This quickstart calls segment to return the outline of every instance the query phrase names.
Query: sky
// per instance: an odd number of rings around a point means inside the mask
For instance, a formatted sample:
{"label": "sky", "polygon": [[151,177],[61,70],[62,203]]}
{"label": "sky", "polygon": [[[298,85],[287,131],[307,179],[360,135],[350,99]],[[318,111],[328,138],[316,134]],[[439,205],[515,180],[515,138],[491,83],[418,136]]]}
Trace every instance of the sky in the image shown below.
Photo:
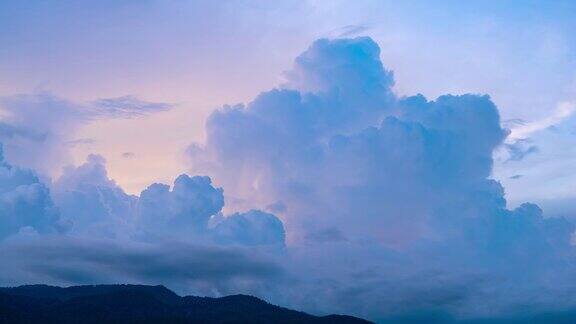
{"label": "sky", "polygon": [[319,1],[190,1],[186,0],[58,1],[0,1],[0,178],[0,256],[8,266],[0,272],[0,285],[43,282],[63,285],[106,282],[163,283],[179,292],[206,295],[252,293],[276,303],[316,313],[344,312],[381,322],[437,318],[441,321],[514,318],[538,313],[574,311],[574,269],[573,224],[576,220],[576,144],[576,3],[572,1]]}

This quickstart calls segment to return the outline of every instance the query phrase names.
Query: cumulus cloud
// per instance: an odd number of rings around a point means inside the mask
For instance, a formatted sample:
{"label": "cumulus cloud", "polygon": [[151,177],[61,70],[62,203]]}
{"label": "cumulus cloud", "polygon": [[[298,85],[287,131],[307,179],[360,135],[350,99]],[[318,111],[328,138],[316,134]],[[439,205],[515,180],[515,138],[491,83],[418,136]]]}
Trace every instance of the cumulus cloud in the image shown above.
{"label": "cumulus cloud", "polygon": [[285,238],[285,231],[282,223],[277,217],[272,214],[263,212],[258,210],[252,210],[244,213],[236,213],[225,218],[214,226],[213,230],[216,240],[222,244],[237,244],[247,246],[255,246],[262,245],[283,247]]}
{"label": "cumulus cloud", "polygon": [[11,235],[17,234],[22,231],[29,231],[41,233],[53,233],[65,230],[65,224],[61,223],[59,214],[51,199],[49,190],[45,185],[41,183],[37,176],[32,170],[15,167],[7,163],[3,157],[2,147],[0,145],[0,241]]}
{"label": "cumulus cloud", "polygon": [[77,167],[70,166],[64,169],[62,176],[52,184],[53,196],[63,218],[72,224],[72,234],[84,236],[139,240],[148,242],[176,238],[186,241],[206,244],[252,246],[284,246],[284,225],[274,215],[257,210],[225,216],[221,213],[224,203],[223,188],[213,187],[210,177],[181,175],[175,179],[173,186],[157,183],[151,185],[141,192],[139,196],[129,195],[108,176],[104,159],[97,155],[90,155],[85,163]]}
{"label": "cumulus cloud", "polygon": [[0,159],[0,258],[10,261],[0,271],[0,285],[43,283],[64,285],[126,282],[152,284],[162,283],[182,293],[217,296],[239,292],[267,296],[273,283],[284,280],[284,270],[277,256],[284,252],[284,226],[274,215],[256,210],[225,216],[221,213],[224,201],[222,188],[213,187],[209,177],[180,175],[171,187],[164,184],[153,184],[138,196],[128,195],[107,174],[105,160],[99,155],[90,155],[84,164],[66,167],[60,178],[51,184],[51,191],[30,170],[13,167]]}
{"label": "cumulus cloud", "polygon": [[110,236],[120,235],[126,231],[126,227],[131,223],[132,210],[136,204],[137,198],[126,194],[113,180],[109,179],[105,167],[105,161],[100,155],[90,155],[85,163],[77,167],[67,166],[60,178],[52,184],[54,198],[64,218],[73,224],[73,231],[104,232]]}
{"label": "cumulus cloud", "polygon": [[[574,226],[562,218],[544,218],[537,205],[525,204],[514,210],[507,209],[502,186],[491,178],[494,151],[504,143],[510,131],[502,128],[497,108],[487,95],[445,95],[431,101],[421,95],[400,98],[394,95],[392,74],[380,63],[378,46],[369,38],[318,40],[296,59],[293,70],[286,73],[287,81],[281,88],[264,92],[248,105],[228,106],[214,113],[207,122],[207,138],[204,144],[190,146],[191,168],[211,175],[235,200],[237,208],[272,206],[281,200],[283,208],[279,212],[287,227],[291,270],[300,275],[301,282],[283,292],[287,301],[309,310],[344,311],[380,320],[435,313],[461,318],[489,316],[531,307],[534,311],[552,306],[555,296],[573,291],[573,285],[568,284],[573,276],[573,249],[570,241]],[[573,301],[566,301],[561,307],[574,307]]]}
{"label": "cumulus cloud", "polygon": [[168,234],[176,232],[182,234],[203,234],[207,230],[210,217],[220,212],[224,204],[223,190],[212,186],[210,178],[198,176],[192,177],[181,175],[175,180],[172,190],[168,185],[160,184],[154,184],[145,189],[141,194],[137,207],[137,214],[138,222],[144,231],[151,232],[159,232],[164,229]]}

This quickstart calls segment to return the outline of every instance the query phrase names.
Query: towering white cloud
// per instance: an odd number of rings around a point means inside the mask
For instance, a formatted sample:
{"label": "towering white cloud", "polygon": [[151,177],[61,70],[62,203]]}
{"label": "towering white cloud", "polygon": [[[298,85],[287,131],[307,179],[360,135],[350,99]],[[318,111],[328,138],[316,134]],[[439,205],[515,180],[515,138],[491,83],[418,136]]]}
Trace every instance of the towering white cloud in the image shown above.
{"label": "towering white cloud", "polygon": [[[294,70],[286,73],[288,81],[282,88],[264,92],[246,106],[224,107],[208,119],[206,144],[191,146],[192,168],[211,175],[242,208],[283,205],[280,215],[287,226],[292,262],[290,267],[304,282],[292,291],[288,288],[283,294],[291,302],[303,307],[328,311],[343,310],[375,319],[409,318],[420,312],[460,317],[492,316],[519,307],[533,306],[533,311],[550,307],[559,286],[566,293],[575,289],[567,283],[573,275],[573,266],[561,267],[574,262],[571,241],[573,226],[564,219],[545,219],[537,205],[525,204],[514,210],[507,210],[503,187],[491,178],[493,151],[503,143],[509,132],[501,127],[497,108],[488,96],[471,94],[458,96],[446,95],[431,101],[420,95],[403,98],[394,97],[392,75],[380,64],[378,47],[370,38],[318,40],[295,61]],[[575,306],[570,301],[561,306]],[[510,290],[523,292],[511,295]]]}

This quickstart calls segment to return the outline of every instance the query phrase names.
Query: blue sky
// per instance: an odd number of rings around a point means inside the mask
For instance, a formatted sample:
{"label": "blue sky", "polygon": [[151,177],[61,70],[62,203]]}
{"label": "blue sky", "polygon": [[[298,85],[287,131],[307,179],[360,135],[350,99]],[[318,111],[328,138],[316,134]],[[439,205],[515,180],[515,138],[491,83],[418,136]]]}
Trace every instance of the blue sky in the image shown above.
{"label": "blue sky", "polygon": [[[40,281],[63,284],[123,281],[167,284],[181,292],[211,295],[245,292],[318,313],[342,310],[377,320],[431,313],[455,318],[513,316],[514,310],[529,306],[538,311],[574,308],[572,301],[557,298],[572,291],[572,236],[576,198],[574,182],[576,107],[576,3],[572,1],[277,1],[23,1],[0,2],[0,141],[3,147],[0,235],[0,255],[23,255],[0,275],[1,285]],[[117,260],[141,255],[143,264],[134,267]],[[59,260],[50,260],[36,248],[47,244]],[[498,280],[513,277],[514,295]],[[174,244],[191,253],[169,254]],[[221,270],[217,259],[240,271]],[[394,297],[382,295],[381,286],[396,292]],[[146,266],[157,267],[157,277],[145,272]],[[523,266],[532,269],[521,277]],[[545,281],[552,272],[555,282]],[[118,255],[106,250],[113,245]]]}

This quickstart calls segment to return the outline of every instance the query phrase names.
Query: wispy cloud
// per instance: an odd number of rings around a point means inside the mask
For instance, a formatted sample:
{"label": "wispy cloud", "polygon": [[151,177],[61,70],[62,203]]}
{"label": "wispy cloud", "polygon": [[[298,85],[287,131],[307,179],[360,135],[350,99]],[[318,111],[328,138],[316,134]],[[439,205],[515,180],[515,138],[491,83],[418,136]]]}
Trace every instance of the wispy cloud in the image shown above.
{"label": "wispy cloud", "polygon": [[504,147],[508,153],[508,157],[504,160],[505,162],[512,161],[519,161],[534,153],[537,153],[539,150],[538,146],[534,145],[531,139],[525,138],[527,139],[519,139],[512,143],[504,143]]}
{"label": "wispy cloud", "polygon": [[120,97],[99,99],[93,102],[93,111],[96,116],[119,118],[132,118],[145,116],[153,113],[170,110],[174,106],[168,103],[154,102],[147,102],[133,96],[122,96]]}
{"label": "wispy cloud", "polygon": [[133,158],[137,155],[133,152],[125,152],[121,154],[122,157],[128,159]]}
{"label": "wispy cloud", "polygon": [[552,115],[542,119],[530,122],[522,123],[518,123],[516,127],[511,127],[509,136],[508,136],[506,141],[510,143],[522,139],[528,138],[532,134],[558,124],[573,115],[576,110],[576,102],[561,102],[554,111]]}
{"label": "wispy cloud", "polygon": [[361,24],[357,25],[349,25],[342,27],[341,31],[338,37],[348,37],[357,36],[371,29],[372,28],[368,25],[364,24]]}

